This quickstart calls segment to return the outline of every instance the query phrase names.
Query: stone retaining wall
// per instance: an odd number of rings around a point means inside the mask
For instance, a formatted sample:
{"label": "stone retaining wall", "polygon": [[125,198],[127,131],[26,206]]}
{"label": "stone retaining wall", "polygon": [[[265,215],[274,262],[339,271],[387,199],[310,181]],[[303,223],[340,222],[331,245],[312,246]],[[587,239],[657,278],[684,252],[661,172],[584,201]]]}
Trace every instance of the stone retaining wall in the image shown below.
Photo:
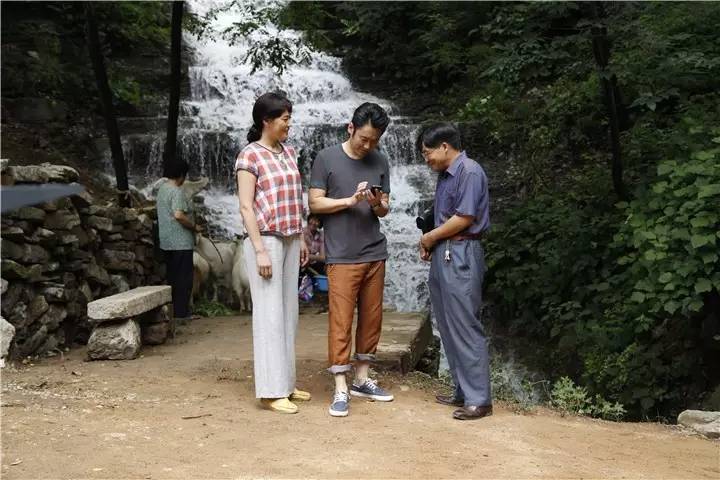
{"label": "stone retaining wall", "polygon": [[[16,358],[51,352],[60,347],[71,345],[73,341],[87,341],[91,327],[87,320],[87,303],[95,299],[118,293],[138,286],[164,284],[164,265],[153,244],[152,227],[155,214],[154,207],[128,208],[97,204],[88,192],[82,194],[2,214],[1,233],[2,316],[15,327],[15,335],[10,345],[10,356]],[[37,184],[51,182],[68,183],[78,181],[78,172],[70,167],[45,164],[37,166],[2,166],[2,184],[25,183]]]}

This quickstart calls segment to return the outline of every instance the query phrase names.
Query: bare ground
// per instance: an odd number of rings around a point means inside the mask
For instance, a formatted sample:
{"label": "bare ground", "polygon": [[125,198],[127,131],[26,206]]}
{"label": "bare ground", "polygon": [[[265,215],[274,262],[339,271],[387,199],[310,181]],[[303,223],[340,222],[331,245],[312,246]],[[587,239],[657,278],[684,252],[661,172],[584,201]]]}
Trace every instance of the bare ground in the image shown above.
{"label": "bare ground", "polygon": [[31,365],[9,366],[2,371],[2,478],[272,478],[663,478],[720,478],[720,444],[688,434],[680,428],[656,424],[614,423],[575,417],[563,417],[544,409],[521,415],[500,404],[494,416],[479,421],[461,422],[451,419],[452,408],[433,403],[432,391],[439,386],[421,375],[383,374],[380,379],[394,391],[397,399],[391,403],[353,401],[349,418],[333,419],[327,413],[331,382],[324,371],[324,338],[315,330],[298,339],[298,383],[315,397],[294,416],[282,415],[260,409],[254,398],[248,318],[230,317],[221,319],[203,319],[185,328],[173,343],[158,347],[145,347],[141,359],[121,362],[84,362],[84,348]]}

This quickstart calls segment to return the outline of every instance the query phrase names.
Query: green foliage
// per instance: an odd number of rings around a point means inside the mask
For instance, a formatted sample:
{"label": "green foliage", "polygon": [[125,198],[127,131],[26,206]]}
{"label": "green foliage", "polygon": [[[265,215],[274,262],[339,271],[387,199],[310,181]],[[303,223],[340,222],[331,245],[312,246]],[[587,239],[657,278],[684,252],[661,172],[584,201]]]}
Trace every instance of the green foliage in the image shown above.
{"label": "green foliage", "polygon": [[547,367],[555,371],[571,373],[582,379],[589,390],[626,405],[634,415],[647,415],[654,411],[664,411],[684,402],[684,390],[677,386],[689,383],[695,372],[707,367],[696,349],[700,339],[694,319],[704,307],[708,293],[720,290],[720,261],[718,254],[720,223],[717,206],[720,193],[719,129],[704,128],[689,118],[676,128],[676,147],[681,138],[687,148],[678,147],[677,159],[660,162],[651,182],[639,186],[634,200],[612,206],[613,200],[602,194],[610,188],[601,170],[577,172],[578,177],[552,194],[537,195],[506,213],[502,223],[496,226],[488,241],[489,292],[496,300],[512,334],[551,341]]}
{"label": "green foliage", "polygon": [[119,49],[130,51],[135,47],[142,45],[149,45],[164,48],[169,45],[170,33],[170,2],[149,2],[124,1],[120,2],[97,2],[98,14],[98,21],[102,25],[109,44]]}
{"label": "green foliage", "polygon": [[[2,4],[3,58],[3,98],[43,96],[64,102],[85,111],[93,109],[95,101],[95,81],[87,50],[85,32],[85,4],[81,2],[41,2],[23,3],[11,2]],[[95,2],[94,6],[103,46],[103,52],[113,91],[118,101],[139,104],[144,100],[139,93],[153,94],[161,81],[149,84],[143,76],[147,77],[147,63],[135,68],[131,61],[142,62],[145,56],[166,56],[170,45],[170,10],[168,2]],[[77,91],[87,91],[90,95],[77,95]]]}
{"label": "green foliage", "polygon": [[234,311],[222,303],[205,299],[202,299],[194,303],[193,310],[195,314],[205,317],[214,317],[235,315]]}
{"label": "green foliage", "polygon": [[[635,281],[630,292],[632,304],[627,307],[629,311],[634,309],[643,313],[687,316],[700,311],[703,306],[703,295],[715,288],[720,290],[720,257],[718,253],[720,218],[720,145],[691,152],[690,157],[663,161],[657,166],[657,177],[649,187],[628,204],[620,204],[626,218],[610,247],[625,254],[618,258],[618,264],[627,267],[626,271]],[[720,143],[720,127],[706,133]],[[696,126],[696,135],[705,133],[705,127]]]}
{"label": "green foliage", "polygon": [[586,388],[578,386],[568,377],[563,377],[554,383],[551,395],[551,406],[566,414],[586,415],[600,418],[608,420],[618,421],[622,419],[626,412],[624,408],[620,403],[607,401],[599,395],[593,397],[589,395]]}
{"label": "green foliage", "polygon": [[136,105],[140,104],[143,98],[141,86],[138,82],[131,78],[114,76],[110,82],[110,86],[114,97],[121,101]]}

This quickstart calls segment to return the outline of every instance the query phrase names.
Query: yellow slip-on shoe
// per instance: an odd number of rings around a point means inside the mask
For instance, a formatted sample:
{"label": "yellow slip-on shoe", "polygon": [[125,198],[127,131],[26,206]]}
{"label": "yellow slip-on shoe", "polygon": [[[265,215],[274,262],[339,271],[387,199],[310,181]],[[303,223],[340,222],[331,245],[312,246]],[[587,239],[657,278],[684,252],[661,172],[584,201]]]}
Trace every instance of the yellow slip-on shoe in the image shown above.
{"label": "yellow slip-on shoe", "polygon": [[310,393],[305,391],[300,390],[296,388],[290,396],[290,400],[295,401],[310,401],[312,397]]}
{"label": "yellow slip-on shoe", "polygon": [[290,402],[288,398],[280,398],[278,399],[261,399],[261,402],[264,408],[280,413],[293,414],[298,412],[298,408],[294,403]]}

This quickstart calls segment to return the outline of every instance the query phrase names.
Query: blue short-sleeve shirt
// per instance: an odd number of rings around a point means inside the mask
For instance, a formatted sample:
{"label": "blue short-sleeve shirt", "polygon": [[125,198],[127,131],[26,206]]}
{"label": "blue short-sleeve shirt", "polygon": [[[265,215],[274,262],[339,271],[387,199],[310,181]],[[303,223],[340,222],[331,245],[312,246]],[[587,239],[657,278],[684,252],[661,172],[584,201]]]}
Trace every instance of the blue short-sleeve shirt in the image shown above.
{"label": "blue short-sleeve shirt", "polygon": [[461,235],[472,235],[481,233],[490,228],[488,180],[483,168],[475,161],[467,157],[463,150],[444,172],[440,173],[438,178],[435,197],[434,216],[436,228],[445,223],[452,215],[470,216],[474,217],[473,222]]}

